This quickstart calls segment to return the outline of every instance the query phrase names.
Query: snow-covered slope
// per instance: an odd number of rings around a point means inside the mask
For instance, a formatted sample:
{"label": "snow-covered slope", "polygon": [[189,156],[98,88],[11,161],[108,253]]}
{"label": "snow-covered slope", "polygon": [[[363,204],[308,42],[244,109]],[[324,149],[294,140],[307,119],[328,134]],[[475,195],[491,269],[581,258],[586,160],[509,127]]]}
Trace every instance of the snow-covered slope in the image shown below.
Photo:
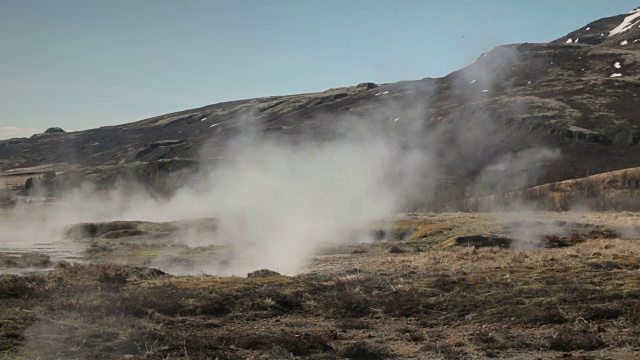
{"label": "snow-covered slope", "polygon": [[600,19],[590,23],[583,27],[570,33],[563,37],[554,41],[555,43],[580,44],[585,44],[612,47],[628,50],[640,50],[640,6],[625,14],[621,14],[616,16]]}

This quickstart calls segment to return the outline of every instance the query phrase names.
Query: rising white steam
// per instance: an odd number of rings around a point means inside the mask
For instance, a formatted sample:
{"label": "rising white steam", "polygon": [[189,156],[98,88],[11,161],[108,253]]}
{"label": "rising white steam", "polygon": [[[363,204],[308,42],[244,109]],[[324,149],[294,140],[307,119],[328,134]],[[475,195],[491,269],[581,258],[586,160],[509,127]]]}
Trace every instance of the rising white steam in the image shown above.
{"label": "rising white steam", "polygon": [[53,229],[80,222],[122,220],[172,221],[182,219],[216,218],[217,232],[191,233],[182,240],[189,245],[230,245],[232,255],[223,267],[215,263],[192,270],[196,272],[243,275],[250,271],[266,267],[289,275],[298,272],[323,244],[348,241],[350,232],[403,210],[407,204],[427,203],[434,198],[438,183],[444,175],[468,176],[476,173],[476,188],[501,190],[535,183],[540,174],[541,165],[558,157],[557,151],[541,148],[525,148],[513,153],[503,151],[509,136],[499,132],[491,112],[482,107],[485,95],[476,92],[468,93],[468,78],[477,80],[483,87],[501,89],[507,88],[505,68],[509,69],[517,59],[515,52],[505,48],[466,69],[461,76],[464,80],[452,84],[452,95],[474,99],[474,107],[455,109],[455,121],[425,124],[432,114],[426,105],[427,99],[416,97],[412,104],[388,102],[384,110],[357,116],[314,119],[319,123],[327,124],[323,134],[333,134],[328,140],[303,135],[290,138],[264,135],[258,121],[233,120],[245,128],[218,157],[224,159],[214,164],[203,163],[198,179],[179,189],[171,199],[158,200],[148,196],[137,184],[121,183],[111,193],[97,195],[90,185],[69,193],[59,202],[44,208],[29,207],[29,214],[20,214],[20,207],[1,221],[5,233],[0,240],[4,243],[17,240],[27,245],[46,238]]}

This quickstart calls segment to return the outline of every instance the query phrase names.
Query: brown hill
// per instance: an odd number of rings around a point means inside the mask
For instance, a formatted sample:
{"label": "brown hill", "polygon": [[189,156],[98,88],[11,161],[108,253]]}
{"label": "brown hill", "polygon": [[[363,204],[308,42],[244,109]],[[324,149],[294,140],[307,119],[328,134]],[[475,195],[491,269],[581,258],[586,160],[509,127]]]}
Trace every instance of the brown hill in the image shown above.
{"label": "brown hill", "polygon": [[[634,24],[640,18],[631,13],[598,20],[552,43],[504,45],[480,56],[472,65],[444,77],[377,85],[369,83],[329,90],[319,93],[269,97],[222,103],[155,117],[132,123],[77,132],[41,134],[28,138],[0,141],[0,170],[64,162],[75,180],[100,172],[94,168],[115,170],[162,162],[166,164],[178,159],[196,159],[210,164],[217,161],[226,144],[238,134],[244,122],[251,121],[260,124],[264,133],[287,137],[312,136],[316,138],[330,138],[335,135],[328,124],[345,117],[358,117],[363,121],[392,122],[399,118],[403,124],[423,124],[427,134],[436,135],[439,143],[427,145],[442,162],[442,176],[463,187],[476,182],[490,170],[496,172],[492,176],[500,178],[501,163],[505,157],[523,150],[541,148],[560,149],[561,156],[554,160],[540,160],[536,165],[541,171],[527,175],[527,181],[513,183],[518,188],[640,166],[640,54],[637,50],[640,29]],[[503,187],[486,191],[498,192],[515,189]],[[153,175],[172,172],[156,171]],[[580,39],[567,43],[568,38]]]}
{"label": "brown hill", "polygon": [[583,210],[604,211],[608,210],[629,211],[640,211],[640,168],[631,168],[586,177],[541,185],[520,191],[506,193],[501,195],[476,198],[450,204],[450,206],[458,206],[469,210],[494,209],[512,205],[518,203],[544,210],[560,211],[575,210]]}

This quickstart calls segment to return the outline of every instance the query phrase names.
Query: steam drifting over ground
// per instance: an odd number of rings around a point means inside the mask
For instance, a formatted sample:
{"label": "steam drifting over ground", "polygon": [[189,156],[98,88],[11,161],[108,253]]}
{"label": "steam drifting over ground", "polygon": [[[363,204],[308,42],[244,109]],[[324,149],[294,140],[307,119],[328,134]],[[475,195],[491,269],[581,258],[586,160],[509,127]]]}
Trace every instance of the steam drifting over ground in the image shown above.
{"label": "steam drifting over ground", "polygon": [[[541,174],[540,165],[558,158],[560,154],[556,150],[539,147],[504,153],[496,152],[494,144],[507,135],[496,133],[489,112],[463,109],[465,123],[441,123],[424,127],[430,114],[423,98],[410,105],[395,103],[390,93],[386,112],[331,119],[315,119],[333,135],[330,139],[317,139],[313,133],[288,137],[269,135],[260,129],[261,124],[252,115],[233,120],[241,130],[220,155],[222,160],[200,173],[198,179],[181,188],[169,199],[159,200],[149,195],[137,184],[121,183],[108,194],[95,192],[91,184],[68,193],[58,202],[46,207],[24,209],[18,208],[2,219],[4,243],[17,240],[25,247],[51,236],[52,230],[62,244],[59,228],[79,222],[122,220],[169,221],[183,219],[216,218],[217,232],[184,232],[184,242],[191,246],[224,245],[232,247],[231,256],[223,269],[213,264],[197,271],[241,275],[258,268],[268,268],[287,274],[298,272],[318,249],[327,244],[352,241],[352,230],[386,218],[416,204],[428,204],[437,194],[437,185],[443,174],[466,174],[475,172],[477,181],[470,195],[491,191],[505,191],[533,184]],[[508,66],[515,61],[515,52],[505,49],[495,53],[491,62],[466,69],[468,77],[481,80],[483,86],[489,87],[499,81],[501,66]]]}
{"label": "steam drifting over ground", "polygon": [[[353,129],[334,139],[326,141],[274,138],[266,138],[250,127],[229,145],[225,159],[207,173],[193,186],[181,189],[169,200],[156,200],[141,191],[131,190],[136,184],[121,184],[107,195],[95,195],[91,186],[71,192],[61,201],[45,208],[29,209],[29,214],[20,213],[20,207],[8,217],[5,225],[16,230],[4,235],[21,238],[33,228],[37,235],[28,235],[29,239],[47,237],[46,232],[62,226],[80,222],[122,220],[168,221],[179,219],[216,218],[218,229],[215,234],[190,234],[186,240],[193,245],[218,244],[232,246],[234,255],[224,273],[241,274],[264,267],[289,274],[296,273],[322,244],[342,241],[355,226],[362,226],[399,211],[406,200],[416,189],[418,176],[430,160],[404,144],[394,141],[377,130]],[[40,225],[34,227],[31,223],[14,223],[16,218],[23,218],[27,216]],[[423,188],[426,194],[433,188]]]}

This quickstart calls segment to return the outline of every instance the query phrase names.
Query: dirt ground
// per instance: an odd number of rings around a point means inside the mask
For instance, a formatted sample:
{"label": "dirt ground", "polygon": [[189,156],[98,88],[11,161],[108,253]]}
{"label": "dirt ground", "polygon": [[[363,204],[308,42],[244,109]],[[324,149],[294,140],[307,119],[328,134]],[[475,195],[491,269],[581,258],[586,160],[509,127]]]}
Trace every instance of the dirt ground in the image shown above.
{"label": "dirt ground", "polygon": [[[246,277],[176,276],[148,266],[161,251],[187,262],[199,257],[215,261],[224,258],[224,247],[191,248],[171,241],[171,225],[121,224],[107,232],[76,235],[74,240],[84,244],[87,263],[47,262],[44,256],[3,254],[0,266],[26,269],[21,275],[0,275],[0,359],[286,359],[290,358],[341,359],[640,359],[640,235],[640,213],[578,213],[480,214],[454,213],[446,214],[406,214],[368,228],[376,241],[369,243],[351,243],[329,246],[312,259],[300,274],[286,277],[270,271],[257,271]],[[47,266],[51,271],[31,273],[34,266]]]}

